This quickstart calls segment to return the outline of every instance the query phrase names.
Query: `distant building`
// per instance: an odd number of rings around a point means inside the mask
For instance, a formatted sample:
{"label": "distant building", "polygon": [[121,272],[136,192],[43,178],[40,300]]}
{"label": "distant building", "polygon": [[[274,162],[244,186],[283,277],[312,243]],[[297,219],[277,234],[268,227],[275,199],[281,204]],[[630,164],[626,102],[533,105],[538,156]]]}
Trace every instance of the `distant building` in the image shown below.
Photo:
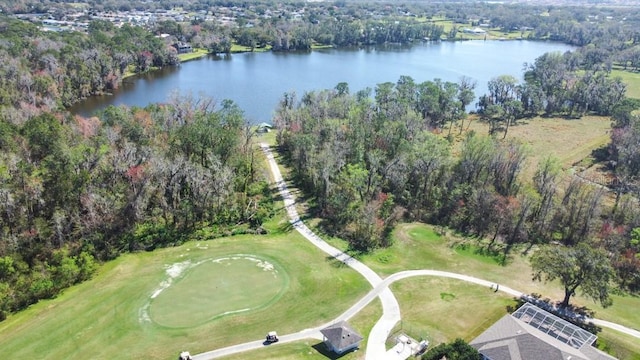
{"label": "distant building", "polygon": [[485,34],[486,32],[486,31],[477,27],[473,29],[467,28],[465,28],[463,29],[463,33],[478,34]]}
{"label": "distant building", "polygon": [[469,343],[480,352],[485,360],[568,360],[614,360],[616,359],[592,346],[597,336],[579,327],[529,303],[526,303],[510,315],[506,315]]}
{"label": "distant building", "polygon": [[320,331],[324,338],[324,342],[328,349],[338,354],[342,354],[350,350],[357,348],[363,339],[364,338],[348,325],[344,320],[340,322],[329,326]]}
{"label": "distant building", "polygon": [[191,45],[187,43],[181,42],[177,42],[178,43],[174,43],[172,46],[177,50],[178,54],[189,53],[193,52],[193,49]]}
{"label": "distant building", "polygon": [[271,124],[263,122],[257,125],[256,132],[261,133],[266,133],[271,131],[273,127]]}

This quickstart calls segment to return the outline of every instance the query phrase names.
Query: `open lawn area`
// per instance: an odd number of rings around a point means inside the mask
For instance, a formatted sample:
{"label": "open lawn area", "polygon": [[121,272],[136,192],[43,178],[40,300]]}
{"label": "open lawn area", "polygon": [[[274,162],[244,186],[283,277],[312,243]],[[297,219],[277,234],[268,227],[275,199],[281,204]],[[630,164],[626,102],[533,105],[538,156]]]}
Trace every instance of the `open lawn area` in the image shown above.
{"label": "open lawn area", "polygon": [[[403,270],[430,269],[454,272],[469,275],[502,284],[527,293],[536,293],[554,301],[562,299],[562,289],[558,283],[544,283],[533,281],[528,257],[521,254],[522,249],[514,249],[506,267],[501,265],[496,257],[483,253],[475,240],[461,238],[450,232],[440,235],[435,227],[418,223],[400,224],[393,233],[394,244],[389,248],[377,250],[357,257],[383,277]],[[462,337],[469,341],[492,323],[489,319],[497,319],[506,313],[506,305],[514,303],[509,297],[501,296],[476,285],[462,283],[457,281],[425,277],[418,277],[397,282],[392,288],[401,305],[404,320],[419,332],[424,332],[436,342]],[[578,296],[571,303],[593,309],[596,317],[637,329],[640,327],[640,297],[613,295],[613,306],[605,309],[589,300]],[[617,349],[622,354],[640,354],[640,342],[630,337],[626,342],[623,337],[612,336],[616,331],[605,331],[609,346]],[[438,301],[440,295],[443,299],[468,299],[477,298],[478,305],[472,307],[474,312],[467,312],[468,320],[454,320],[455,308],[468,301],[452,302],[450,311],[446,307],[447,303]],[[429,320],[424,314],[437,310],[445,312],[442,319]],[[330,242],[338,248],[346,249],[347,243],[333,237]],[[634,359],[629,356],[620,359]],[[459,324],[454,321],[464,322]]]}
{"label": "open lawn area", "polygon": [[270,45],[263,47],[255,47],[253,48],[237,44],[232,44],[231,51],[231,53],[235,53],[254,52],[266,52],[271,50],[271,46]]}
{"label": "open lawn area", "polygon": [[640,99],[640,72],[620,70],[612,70],[611,75],[613,77],[620,77],[627,86],[627,90],[626,93],[627,97],[631,98]]}
{"label": "open lawn area", "polygon": [[181,62],[184,62],[200,58],[205,56],[208,55],[208,51],[205,49],[194,49],[194,51],[190,53],[186,53],[178,54],[178,58],[179,58]]}
{"label": "open lawn area", "polygon": [[491,289],[453,279],[426,277],[416,277],[399,281],[391,287],[399,302],[403,318],[402,323],[396,327],[416,339],[427,338],[433,345],[459,338],[470,341],[476,337],[495,322],[508,313],[508,307],[513,307],[518,303],[512,297],[500,292],[496,293]]}
{"label": "open lawn area", "polygon": [[191,242],[179,247],[126,255],[104,265],[94,279],[69,289],[56,299],[41,302],[0,323],[0,358],[59,359],[85,358],[90,359],[172,359],[182,350],[198,353],[229,345],[263,338],[267,331],[275,330],[282,334],[294,332],[330,321],[348,308],[371,288],[355,271],[345,267],[337,267],[322,253],[296,233],[266,236],[238,236],[203,242]]}
{"label": "open lawn area", "polygon": [[611,354],[619,359],[634,360],[640,360],[640,347],[638,339],[618,332],[614,330],[604,329],[598,335],[598,339],[597,344],[598,348]]}
{"label": "open lawn area", "polygon": [[330,359],[351,360],[364,359],[365,351],[367,344],[367,335],[377,320],[382,314],[380,303],[377,298],[351,319],[347,321],[354,329],[364,336],[364,340],[362,341],[358,350],[347,353],[339,357],[333,353],[327,352],[326,347],[320,340],[310,339],[299,342],[284,344],[276,344],[263,349],[258,350],[225,357],[222,359],[229,360],[241,360],[249,358],[289,360],[307,359],[312,360],[325,360]]}
{"label": "open lawn area", "polygon": [[[529,161],[525,170],[525,175],[532,175],[535,171],[537,164],[542,160],[550,155],[559,159],[564,170],[568,169],[591,155],[592,151],[608,143],[610,139],[609,133],[611,126],[610,118],[597,116],[585,116],[579,119],[549,118],[538,117],[530,119],[520,119],[516,125],[509,128],[507,138],[518,139],[529,147]],[[488,133],[489,125],[474,119],[468,129],[484,135]],[[502,138],[501,132],[497,137]]]}

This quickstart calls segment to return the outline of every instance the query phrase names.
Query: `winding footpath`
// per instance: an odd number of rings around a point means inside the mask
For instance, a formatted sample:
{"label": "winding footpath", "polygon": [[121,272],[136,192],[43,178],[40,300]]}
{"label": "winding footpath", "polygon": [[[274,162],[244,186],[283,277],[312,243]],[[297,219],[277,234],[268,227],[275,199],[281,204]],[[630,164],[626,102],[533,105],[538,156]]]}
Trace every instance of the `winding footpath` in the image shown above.
{"label": "winding footpath", "polygon": [[[347,265],[362,275],[374,287],[371,291],[350,308],[338,317],[330,322],[314,328],[306,329],[296,333],[279,336],[279,343],[288,343],[312,338],[322,340],[321,329],[337,322],[351,318],[376,298],[380,299],[382,306],[383,314],[371,330],[368,338],[365,359],[370,360],[385,359],[386,349],[386,340],[391,330],[401,319],[399,304],[389,287],[393,282],[415,276],[431,276],[451,278],[492,288],[499,284],[499,290],[515,297],[521,297],[523,293],[503,285],[470,276],[437,270],[412,270],[399,272],[383,279],[367,266],[356,259],[335,248],[327,243],[314,233],[301,221],[295,206],[295,199],[288,189],[268,144],[261,143],[261,147],[268,160],[274,180],[283,199],[292,226],[304,237],[327,254]],[[206,360],[257,349],[267,346],[262,339],[223,348],[191,356],[195,360]],[[621,325],[598,319],[588,319],[598,326],[610,328],[640,339],[640,331],[625,327]]]}

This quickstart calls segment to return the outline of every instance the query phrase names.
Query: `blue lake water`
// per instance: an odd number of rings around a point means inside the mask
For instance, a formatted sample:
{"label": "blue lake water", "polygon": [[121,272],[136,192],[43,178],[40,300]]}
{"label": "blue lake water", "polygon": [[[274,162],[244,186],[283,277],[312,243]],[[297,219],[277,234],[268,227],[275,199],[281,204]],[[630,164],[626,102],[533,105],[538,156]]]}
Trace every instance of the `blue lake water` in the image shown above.
{"label": "blue lake water", "polygon": [[333,88],[340,82],[348,82],[351,93],[368,87],[374,89],[377,83],[395,82],[403,75],[411,76],[417,83],[438,78],[447,81],[457,82],[464,75],[477,81],[476,95],[486,94],[487,82],[494,77],[506,74],[522,79],[524,64],[531,63],[544,53],[558,51],[563,52],[573,50],[570,46],[559,43],[517,40],[513,41],[471,41],[426,43],[407,47],[393,46],[381,48],[351,49],[326,49],[303,53],[247,53],[218,57],[212,56],[184,63],[177,67],[167,68],[147,74],[125,79],[123,86],[111,95],[92,97],[71,108],[72,112],[87,116],[109,105],[145,106],[150,103],[167,101],[173,93],[210,96],[219,102],[224,99],[233,100],[243,109],[248,120],[253,123],[269,121],[278,102],[285,92],[295,91],[299,95],[312,90]]}

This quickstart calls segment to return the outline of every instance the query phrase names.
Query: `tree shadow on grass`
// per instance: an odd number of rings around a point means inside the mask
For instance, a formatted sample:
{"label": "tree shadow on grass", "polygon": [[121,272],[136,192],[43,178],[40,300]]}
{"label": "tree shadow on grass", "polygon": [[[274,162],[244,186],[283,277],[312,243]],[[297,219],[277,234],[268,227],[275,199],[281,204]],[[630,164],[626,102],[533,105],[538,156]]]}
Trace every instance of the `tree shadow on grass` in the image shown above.
{"label": "tree shadow on grass", "polygon": [[462,255],[466,254],[480,256],[492,261],[496,264],[502,266],[506,266],[513,260],[510,253],[506,254],[505,255],[504,248],[496,244],[491,245],[483,243],[479,241],[469,242],[471,241],[459,241],[451,243],[450,247],[458,251]]}
{"label": "tree shadow on grass", "polygon": [[331,360],[339,359],[353,352],[357,351],[357,348],[343,353],[341,354],[337,354],[334,352],[329,350],[324,342],[320,342],[312,346],[318,353],[324,356],[328,359],[333,359]]}

